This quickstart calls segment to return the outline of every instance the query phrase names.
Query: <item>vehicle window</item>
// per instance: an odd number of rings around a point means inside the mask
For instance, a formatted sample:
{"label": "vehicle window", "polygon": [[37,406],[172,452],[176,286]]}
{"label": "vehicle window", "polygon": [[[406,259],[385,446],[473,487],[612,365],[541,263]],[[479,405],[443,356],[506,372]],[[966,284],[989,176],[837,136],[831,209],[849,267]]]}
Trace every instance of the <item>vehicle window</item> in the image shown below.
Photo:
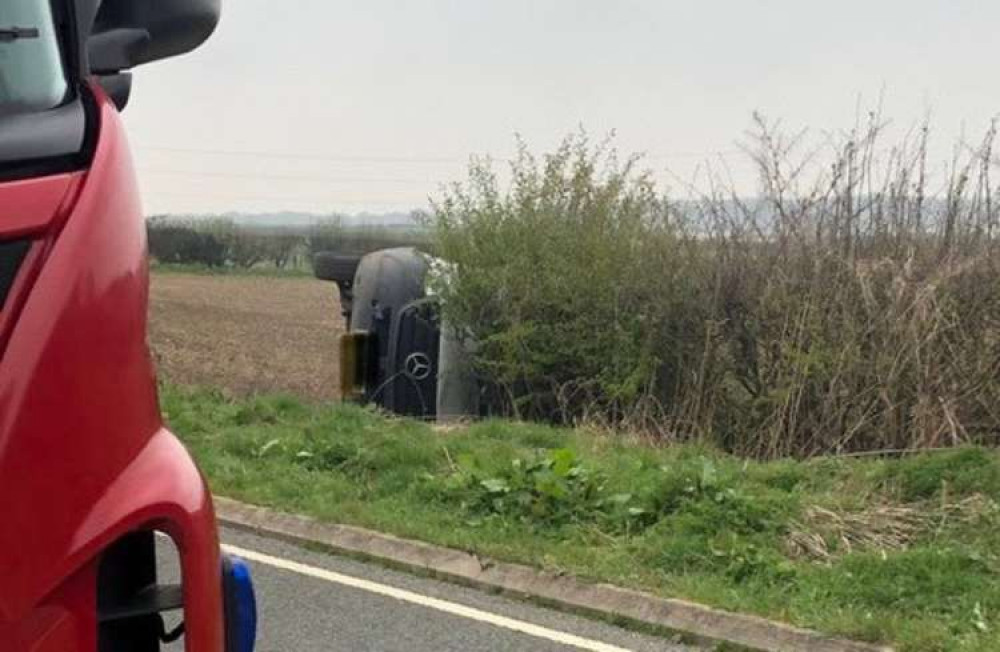
{"label": "vehicle window", "polygon": [[67,92],[67,84],[62,64],[50,0],[4,0],[0,5],[0,115],[46,110],[55,107],[63,101]]}

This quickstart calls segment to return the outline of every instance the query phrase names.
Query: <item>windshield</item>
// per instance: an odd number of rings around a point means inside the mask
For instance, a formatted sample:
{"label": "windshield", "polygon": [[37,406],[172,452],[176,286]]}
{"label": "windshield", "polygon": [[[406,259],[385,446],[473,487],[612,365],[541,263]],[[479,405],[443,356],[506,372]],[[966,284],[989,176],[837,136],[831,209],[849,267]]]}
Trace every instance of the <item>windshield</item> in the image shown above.
{"label": "windshield", "polygon": [[0,115],[41,111],[55,107],[63,101],[67,92],[67,84],[64,73],[50,4],[49,0],[4,0],[0,5]]}

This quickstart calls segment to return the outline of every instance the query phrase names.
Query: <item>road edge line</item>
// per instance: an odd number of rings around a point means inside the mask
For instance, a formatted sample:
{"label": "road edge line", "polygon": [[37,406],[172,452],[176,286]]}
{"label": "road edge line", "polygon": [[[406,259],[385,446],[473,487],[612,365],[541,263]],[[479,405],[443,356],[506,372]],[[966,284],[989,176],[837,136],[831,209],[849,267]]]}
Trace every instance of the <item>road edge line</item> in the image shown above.
{"label": "road edge line", "polygon": [[413,605],[515,632],[525,636],[549,641],[560,645],[593,652],[633,652],[628,649],[607,642],[505,615],[458,602],[420,593],[388,583],[378,582],[351,574],[346,574],[253,550],[223,543],[222,550],[251,562],[269,566],[276,569],[336,584]]}
{"label": "road edge line", "polygon": [[729,643],[767,652],[892,652],[892,648],[831,637],[814,631],[750,615],[728,612],[683,600],[666,598],[607,584],[589,583],[569,575],[557,575],[526,566],[481,558],[466,552],[402,538],[354,526],[323,523],[307,516],[285,513],[215,495],[214,499],[217,521],[230,527],[378,561],[486,589],[539,600],[562,608],[631,621],[684,633],[712,641]]}

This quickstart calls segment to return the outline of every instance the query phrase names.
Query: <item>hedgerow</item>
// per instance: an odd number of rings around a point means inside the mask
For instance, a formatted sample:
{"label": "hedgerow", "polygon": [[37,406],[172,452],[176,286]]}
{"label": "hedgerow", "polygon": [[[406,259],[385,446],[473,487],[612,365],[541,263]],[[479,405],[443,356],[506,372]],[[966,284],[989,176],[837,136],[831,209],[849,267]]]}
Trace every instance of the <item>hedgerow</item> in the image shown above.
{"label": "hedgerow", "polygon": [[478,374],[497,390],[504,411],[517,416],[570,423],[588,420],[652,432],[668,440],[707,439],[729,451],[760,457],[804,456],[836,452],[997,443],[1000,434],[1000,221],[991,179],[993,131],[954,164],[940,192],[931,192],[926,129],[892,148],[881,146],[882,124],[876,119],[830,146],[831,155],[796,158],[796,142],[759,117],[748,153],[759,170],[760,190],[748,199],[717,180],[693,200],[670,201],[635,157],[620,157],[611,143],[593,145],[584,134],[569,137],[553,152],[537,158],[521,143],[505,183],[489,160],[473,160],[467,179],[446,189],[433,205],[436,250],[453,269],[438,286],[449,323],[472,342]]}

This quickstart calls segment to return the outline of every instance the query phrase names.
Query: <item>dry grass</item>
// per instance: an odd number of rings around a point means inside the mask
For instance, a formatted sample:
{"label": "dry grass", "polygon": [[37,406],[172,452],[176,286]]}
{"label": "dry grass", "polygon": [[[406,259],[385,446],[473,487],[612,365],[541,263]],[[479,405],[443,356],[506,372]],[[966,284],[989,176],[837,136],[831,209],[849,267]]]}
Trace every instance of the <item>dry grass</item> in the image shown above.
{"label": "dry grass", "polygon": [[238,395],[282,392],[313,400],[327,400],[337,397],[337,339],[343,328],[334,285],[307,278],[276,278],[168,273],[154,274],[151,281],[150,322],[151,345],[160,375],[171,382],[220,388]]}
{"label": "dry grass", "polygon": [[998,503],[981,494],[975,494],[952,502],[945,497],[938,501],[907,504],[882,503],[860,511],[839,511],[818,506],[812,506],[805,509],[801,520],[793,523],[785,541],[788,554],[793,557],[823,562],[854,552],[874,551],[884,553],[905,550],[921,537],[926,537],[951,525],[970,525],[998,512]]}

